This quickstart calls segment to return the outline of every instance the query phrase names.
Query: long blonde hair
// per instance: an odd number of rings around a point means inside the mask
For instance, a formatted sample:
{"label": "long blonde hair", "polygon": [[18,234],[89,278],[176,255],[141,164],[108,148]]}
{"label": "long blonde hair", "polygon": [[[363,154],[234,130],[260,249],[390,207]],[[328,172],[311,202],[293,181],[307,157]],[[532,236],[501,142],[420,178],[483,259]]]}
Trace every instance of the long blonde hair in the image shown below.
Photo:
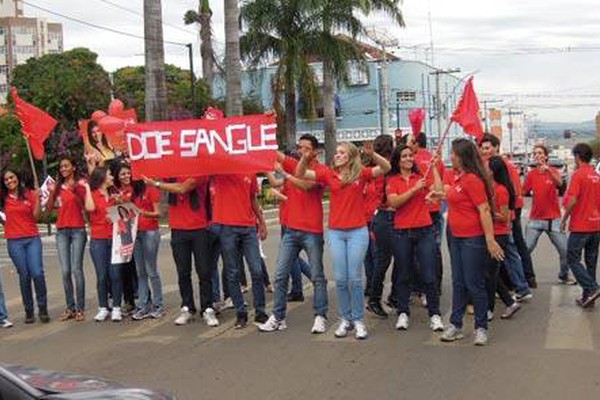
{"label": "long blonde hair", "polygon": [[[359,179],[363,168],[359,151],[358,147],[352,143],[348,142],[342,142],[337,145],[343,147],[344,147],[348,153],[348,160],[349,174],[341,176],[341,181],[343,185],[347,185],[354,182]],[[339,173],[340,168],[335,166],[335,162],[333,162],[332,167],[335,171]]]}

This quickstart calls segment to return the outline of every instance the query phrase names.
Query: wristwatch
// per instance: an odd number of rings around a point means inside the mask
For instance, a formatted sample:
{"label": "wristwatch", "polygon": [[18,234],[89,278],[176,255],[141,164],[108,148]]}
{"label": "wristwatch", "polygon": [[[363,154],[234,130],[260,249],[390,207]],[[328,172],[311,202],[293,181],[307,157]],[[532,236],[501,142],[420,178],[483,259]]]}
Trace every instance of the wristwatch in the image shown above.
{"label": "wristwatch", "polygon": [[156,181],[155,180],[154,185],[156,188],[160,188],[161,183],[160,181]]}

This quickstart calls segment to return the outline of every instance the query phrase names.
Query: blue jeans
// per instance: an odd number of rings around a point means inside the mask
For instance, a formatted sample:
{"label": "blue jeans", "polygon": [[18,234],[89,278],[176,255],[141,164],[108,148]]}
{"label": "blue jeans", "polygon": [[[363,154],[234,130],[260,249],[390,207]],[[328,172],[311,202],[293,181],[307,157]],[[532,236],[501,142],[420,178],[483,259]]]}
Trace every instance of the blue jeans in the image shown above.
{"label": "blue jeans", "polygon": [[311,270],[310,274],[314,289],[313,306],[315,315],[326,317],[328,309],[327,282],[324,273],[323,260],[323,235],[287,228],[281,240],[280,244],[274,283],[275,283],[274,306],[273,312],[277,320],[283,320],[286,314],[287,298],[290,269],[297,262],[300,251],[303,250],[307,253]]}
{"label": "blue jeans", "polygon": [[472,299],[475,310],[475,329],[480,328],[487,329],[488,325],[487,317],[488,305],[488,301],[486,289],[486,260],[488,253],[485,238],[482,236],[478,237],[462,238],[450,235],[450,251],[452,271],[452,284],[453,288],[452,311],[450,322],[456,327],[461,329],[463,325],[463,318],[469,299]]}
{"label": "blue jeans", "polygon": [[373,223],[372,220],[369,224],[369,242],[367,251],[364,260],[364,264],[366,279],[365,296],[370,297],[372,289],[373,274],[377,264],[377,248],[376,241],[374,236],[373,227]]}
{"label": "blue jeans", "polygon": [[369,235],[367,227],[345,230],[329,229],[327,236],[331,260],[332,262],[338,300],[338,310],[340,317],[348,321],[358,321],[363,320],[365,311],[363,285],[363,261],[368,248],[369,240]]}
{"label": "blue jeans", "polygon": [[522,259],[519,254],[513,235],[509,233],[509,241],[506,248],[505,266],[511,281],[517,294],[521,295],[525,295],[531,292],[527,281],[524,274]]}
{"label": "blue jeans", "polygon": [[[394,222],[395,211],[378,210],[373,219],[373,230],[375,235],[376,249],[376,263],[371,280],[371,290],[369,302],[380,302],[383,291],[385,275],[391,263],[393,254]],[[397,293],[397,277],[396,273],[398,269],[394,264],[394,273],[392,277],[392,297],[396,297]]]}
{"label": "blue jeans", "polygon": [[[302,273],[311,281],[311,267],[305,260],[298,256],[296,261],[292,265],[290,271],[291,285],[291,289],[290,293],[297,295],[303,295]],[[287,228],[287,227],[281,225],[281,238],[282,240]]]}
{"label": "blue jeans", "polygon": [[530,220],[526,228],[526,235],[525,239],[528,250],[530,254],[536,246],[539,238],[543,233],[547,234],[550,240],[558,252],[559,256],[560,267],[559,278],[562,279],[567,279],[569,269],[567,263],[567,237],[565,233],[560,231],[560,223],[561,219],[558,218],[553,220]]}
{"label": "blue jeans", "polygon": [[256,314],[261,314],[265,312],[265,294],[261,259],[259,248],[257,232],[255,227],[232,226],[216,224],[213,228],[219,236],[224,264],[230,296],[236,309],[237,315],[247,315],[247,310],[241,290],[240,285],[240,260],[243,256],[248,264],[252,281],[253,302]]}
{"label": "blue jeans", "polygon": [[439,296],[437,288],[436,267],[436,246],[433,225],[429,227],[395,230],[393,246],[395,259],[399,268],[397,276],[398,298],[398,314],[403,313],[410,315],[409,302],[411,293],[410,282],[410,270],[415,267],[414,258],[416,249],[416,255],[420,271],[420,281],[424,288],[427,298],[427,303],[429,316],[437,315],[441,315],[439,304]]}
{"label": "blue jeans", "polygon": [[[87,240],[86,232],[84,228],[62,228],[57,230],[56,238],[56,242],[59,261],[61,265],[63,283],[67,309],[73,311],[81,311],[85,310],[85,281],[83,269],[83,260],[85,247]],[[76,301],[74,297],[73,276],[75,280]]]}
{"label": "blue jeans", "polygon": [[122,300],[122,285],[120,267],[118,264],[111,264],[112,239],[96,239],[92,238],[90,241],[90,253],[95,270],[97,279],[97,292],[99,307],[104,308],[108,308],[108,291],[109,285],[112,295],[112,307],[120,307]]}
{"label": "blue jeans", "polygon": [[16,268],[19,275],[19,281],[23,304],[26,314],[32,315],[34,311],[34,306],[31,282],[35,288],[36,299],[40,313],[47,313],[47,292],[42,259],[42,244],[39,236],[15,239],[7,239],[8,253]]}
{"label": "blue jeans", "polygon": [[153,306],[158,307],[163,307],[163,302],[162,283],[157,267],[157,260],[161,237],[159,229],[147,231],[138,231],[134,249],[134,256],[138,279],[138,303],[140,310],[149,307],[149,290],[148,279],[152,287]]}
{"label": "blue jeans", "polygon": [[[583,289],[583,298],[586,298],[600,287],[597,282],[596,273],[600,240],[600,232],[582,233],[570,232],[568,239],[567,262],[577,281]],[[582,252],[585,265],[585,267],[581,264]]]}
{"label": "blue jeans", "polygon": [[8,313],[6,307],[4,295],[1,278],[0,281],[0,322],[8,318]]}
{"label": "blue jeans", "polygon": [[431,212],[430,215],[433,222],[434,236],[435,241],[436,245],[435,253],[436,267],[436,274],[437,288],[439,293],[441,294],[441,288],[443,276],[443,261],[441,249],[443,231],[444,223],[444,218],[441,212]]}

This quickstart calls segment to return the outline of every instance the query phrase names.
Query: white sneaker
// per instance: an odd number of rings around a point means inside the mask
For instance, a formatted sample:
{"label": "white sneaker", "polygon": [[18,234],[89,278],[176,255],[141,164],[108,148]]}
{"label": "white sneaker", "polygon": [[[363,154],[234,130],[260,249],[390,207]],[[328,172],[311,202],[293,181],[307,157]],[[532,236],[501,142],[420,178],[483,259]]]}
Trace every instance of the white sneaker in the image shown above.
{"label": "white sneaker", "polygon": [[188,324],[188,323],[192,317],[192,315],[189,311],[189,307],[185,306],[181,308],[181,312],[174,322],[175,324],[179,326]]}
{"label": "white sneaker", "polygon": [[420,296],[420,299],[422,307],[427,308],[428,304],[426,295],[423,292]]}
{"label": "white sneaker", "polygon": [[9,328],[13,326],[12,322],[11,322],[7,319],[3,319],[5,320],[0,321],[0,327],[3,328]]}
{"label": "white sneaker", "polygon": [[363,340],[367,338],[368,334],[366,326],[363,321],[355,321],[354,324],[356,330],[355,333],[355,338],[358,340]]}
{"label": "white sneaker", "polygon": [[479,346],[483,346],[487,345],[488,341],[488,339],[487,330],[482,328],[477,328],[474,333],[474,345]]}
{"label": "white sneaker", "polygon": [[313,326],[311,330],[311,333],[316,334],[321,334],[326,332],[327,328],[326,322],[327,322],[326,318],[322,316],[318,315],[314,318],[314,322]]}
{"label": "white sneaker", "polygon": [[445,329],[444,333],[440,336],[440,340],[444,342],[452,342],[463,339],[464,337],[464,333],[463,335],[462,330],[456,327],[452,324],[449,324]]}
{"label": "white sneaker", "polygon": [[343,338],[347,336],[349,331],[350,332],[353,328],[353,326],[351,322],[344,319],[342,319],[338,327],[334,333],[335,338]]}
{"label": "white sneaker", "polygon": [[100,322],[107,320],[106,319],[110,314],[110,313],[107,308],[102,307],[100,308],[99,308],[98,312],[95,317],[94,316],[95,321]]}
{"label": "white sneaker", "polygon": [[443,331],[444,327],[441,316],[439,315],[433,315],[430,319],[430,327],[432,331],[436,332]]}
{"label": "white sneaker", "polygon": [[407,330],[409,326],[409,318],[407,314],[405,313],[401,313],[398,317],[397,322],[395,326],[397,330]]}
{"label": "white sneaker", "polygon": [[488,322],[489,322],[493,321],[494,317],[494,313],[492,311],[488,310],[487,313],[487,318]]}
{"label": "white sneaker", "polygon": [[274,315],[271,315],[265,323],[258,325],[258,327],[259,331],[263,332],[267,332],[282,331],[288,328],[287,327],[285,320],[278,321],[275,317]]}
{"label": "white sneaker", "polygon": [[215,311],[211,308],[207,308],[203,313],[203,319],[206,324],[210,327],[215,327],[219,326],[219,322],[216,316],[216,315]]}
{"label": "white sneaker", "polygon": [[118,322],[122,321],[122,317],[121,308],[119,307],[113,307],[111,314],[111,320],[114,322]]}
{"label": "white sneaker", "polygon": [[234,307],[234,305],[232,300],[230,297],[226,299],[222,304],[221,310],[233,309]]}

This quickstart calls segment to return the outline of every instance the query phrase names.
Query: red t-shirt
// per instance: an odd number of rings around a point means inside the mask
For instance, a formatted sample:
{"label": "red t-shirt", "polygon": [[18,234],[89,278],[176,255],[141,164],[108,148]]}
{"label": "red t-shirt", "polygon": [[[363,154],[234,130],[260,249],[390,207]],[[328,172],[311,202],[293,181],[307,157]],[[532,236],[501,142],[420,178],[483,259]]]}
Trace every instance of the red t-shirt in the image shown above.
{"label": "red t-shirt", "polygon": [[256,226],[257,217],[252,206],[252,202],[258,191],[258,185],[255,175],[218,175],[213,177],[211,192],[213,195],[213,223],[231,226]]}
{"label": "red t-shirt", "polygon": [[[432,225],[432,221],[430,215],[430,211],[425,199],[430,190],[426,187],[414,194],[409,200],[396,210],[394,224],[394,229],[405,229],[426,227]],[[420,174],[413,173],[407,178],[399,174],[393,176],[388,178],[386,191],[388,195],[400,195],[407,192],[413,187],[424,177]],[[433,183],[433,179],[429,178],[427,184],[428,187]]]}
{"label": "red t-shirt", "polygon": [[[323,185],[317,185],[308,191],[302,190],[286,180],[285,193],[288,198],[286,206],[286,226],[290,228],[305,232],[316,233],[323,233],[323,210],[322,201],[324,190]],[[285,171],[291,174],[295,172],[298,161],[290,157],[286,157],[282,165]],[[315,170],[321,167],[319,163],[314,162],[308,167]]]}
{"label": "red t-shirt", "polygon": [[[288,202],[288,200],[278,200],[279,216],[279,221],[281,226],[287,227]],[[291,184],[288,180],[284,180],[283,186],[280,192],[286,197],[289,192]]]}
{"label": "red t-shirt", "polygon": [[368,224],[364,215],[364,189],[367,182],[373,179],[373,173],[371,168],[363,168],[359,178],[355,181],[347,185],[343,185],[339,177],[338,173],[328,167],[324,166],[315,170],[317,182],[330,187],[331,194],[330,199],[329,229],[354,229],[364,227]]}
{"label": "red t-shirt", "polygon": [[600,232],[600,175],[588,164],[584,164],[577,169],[573,174],[565,197],[576,197],[576,203],[571,215],[569,231],[582,233],[595,232]]}
{"label": "red t-shirt", "polygon": [[112,223],[108,217],[107,210],[110,207],[114,205],[113,199],[105,197],[99,190],[92,191],[92,198],[94,202],[95,208],[94,212],[89,213],[90,229],[90,237],[94,239],[112,239]]}
{"label": "red t-shirt", "polygon": [[39,236],[39,232],[37,226],[37,222],[33,216],[33,212],[36,200],[34,191],[26,190],[24,194],[24,198],[16,198],[9,194],[6,198],[5,205],[3,210],[6,216],[5,229],[5,239],[15,239]]}
{"label": "red t-shirt", "polygon": [[[496,212],[500,213],[501,207],[505,206],[508,207],[510,198],[509,193],[505,186],[494,182],[495,198],[495,206]],[[494,219],[494,235],[508,235],[510,231],[510,221],[502,222]]]}
{"label": "red t-shirt", "polygon": [[529,217],[530,219],[545,220],[560,218],[561,216],[558,191],[556,184],[552,178],[551,174],[560,174],[555,168],[550,167],[552,171],[542,172],[537,168],[532,170],[527,174],[523,189],[523,193],[533,192],[532,205]]}
{"label": "red t-shirt", "polygon": [[[134,199],[133,204],[139,209],[143,211],[154,212],[154,203],[160,202],[161,194],[159,190],[151,186],[147,185],[145,191],[143,195]],[[138,222],[138,231],[150,231],[159,229],[158,218],[150,218],[140,215]]]}
{"label": "red t-shirt", "polygon": [[[181,194],[175,194],[177,200],[176,204],[169,204],[169,225],[171,229],[182,230],[194,230],[203,229],[208,226],[208,222],[206,204],[208,178],[203,177],[190,178],[196,180],[196,187],[192,191]],[[198,200],[198,209],[192,209],[192,205],[190,201],[190,193],[195,190],[197,192]],[[190,179],[189,177],[176,178],[176,183],[182,183]]]}
{"label": "red t-shirt", "polygon": [[[419,149],[419,151],[414,154],[414,160],[421,174],[427,173],[429,166],[432,162],[433,156],[429,150],[425,149]],[[441,201],[436,201],[429,204],[428,205],[430,212],[439,212],[441,209]],[[442,162],[438,162],[435,167],[437,168],[440,178],[444,177],[445,173],[445,168]],[[428,179],[431,177],[433,178],[433,172],[430,169]]]}
{"label": "red t-shirt", "polygon": [[86,190],[84,186],[77,183],[72,188],[66,185],[62,185],[59,193],[56,198],[58,211],[56,227],[59,229],[66,228],[85,228],[85,223],[83,215]]}
{"label": "red t-shirt", "polygon": [[381,175],[366,183],[364,195],[365,201],[365,218],[369,223],[373,218],[376,210],[381,209],[387,209],[387,206],[383,203],[385,186],[385,176]]}
{"label": "red t-shirt", "polygon": [[464,173],[456,176],[446,195],[448,206],[448,222],[453,236],[460,237],[475,237],[485,235],[480,220],[478,207],[488,201],[484,183],[477,175],[470,173]]}
{"label": "red t-shirt", "polygon": [[515,192],[515,209],[521,209],[524,204],[522,193],[522,184],[520,179],[520,175],[518,170],[510,161],[505,159],[505,163],[509,172],[511,181]]}

